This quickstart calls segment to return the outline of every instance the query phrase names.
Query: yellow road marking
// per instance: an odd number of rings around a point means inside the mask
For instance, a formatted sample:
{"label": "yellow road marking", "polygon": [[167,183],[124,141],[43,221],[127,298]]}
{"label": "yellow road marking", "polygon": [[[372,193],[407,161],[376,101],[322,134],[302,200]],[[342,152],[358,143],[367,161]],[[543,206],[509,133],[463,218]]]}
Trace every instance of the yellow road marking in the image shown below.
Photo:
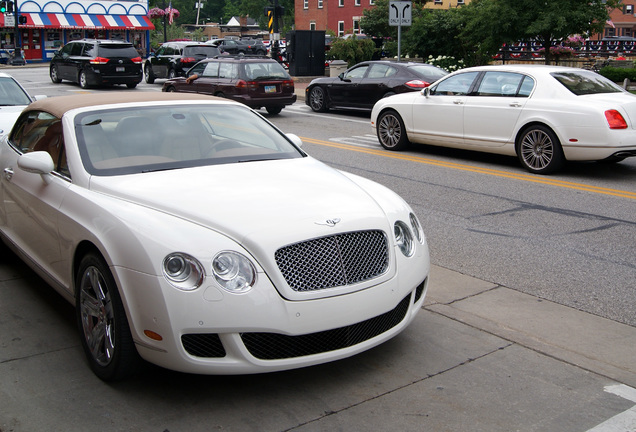
{"label": "yellow road marking", "polygon": [[310,143],[373,155],[448,168],[506,178],[572,189],[606,195],[614,196],[631,199],[636,199],[636,192],[632,192],[588,185],[566,181],[530,174],[513,173],[487,168],[483,168],[452,162],[448,162],[379,149],[371,149],[345,144],[321,140],[305,137],[300,137],[304,141]]}

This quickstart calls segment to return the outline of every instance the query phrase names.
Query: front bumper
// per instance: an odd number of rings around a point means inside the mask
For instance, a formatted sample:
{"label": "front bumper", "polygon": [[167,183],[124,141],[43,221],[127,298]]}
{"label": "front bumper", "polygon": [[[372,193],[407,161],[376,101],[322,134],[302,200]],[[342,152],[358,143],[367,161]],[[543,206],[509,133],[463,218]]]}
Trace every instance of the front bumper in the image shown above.
{"label": "front bumper", "polygon": [[[243,374],[268,372],[309,366],[345,358],[367,350],[392,338],[406,328],[420,309],[427,291],[429,266],[427,255],[426,260],[418,270],[417,281],[412,271],[405,277],[399,275],[372,287],[349,294],[305,301],[289,301],[282,298],[264,274],[259,275],[259,282],[250,293],[238,295],[228,293],[210,283],[193,292],[179,291],[166,284],[163,279],[120,268],[117,272],[120,283],[133,289],[124,290],[131,330],[140,355],[148,361],[166,368],[190,373],[209,374]],[[144,335],[144,329],[162,335],[163,341],[153,340]]]}

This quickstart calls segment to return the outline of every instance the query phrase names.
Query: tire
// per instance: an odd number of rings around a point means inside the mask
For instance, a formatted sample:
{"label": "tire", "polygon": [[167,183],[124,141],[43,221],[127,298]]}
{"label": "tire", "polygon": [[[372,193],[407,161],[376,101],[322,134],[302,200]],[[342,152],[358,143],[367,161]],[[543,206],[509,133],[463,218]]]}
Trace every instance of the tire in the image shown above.
{"label": "tire", "polygon": [[79,84],[82,89],[87,89],[90,87],[88,83],[87,78],[85,71],[81,70],[79,74],[78,79]]}
{"label": "tire", "polygon": [[144,78],[146,83],[148,84],[152,84],[154,83],[156,78],[152,70],[152,66],[146,66],[144,69]]}
{"label": "tire", "polygon": [[266,52],[262,50],[257,50],[255,54],[257,55],[261,55],[262,56],[266,55]]}
{"label": "tire", "polygon": [[319,86],[314,86],[309,92],[309,104],[312,110],[316,112],[324,112],[328,111],[328,108],[326,98],[326,93],[324,89]]}
{"label": "tire", "polygon": [[555,172],[563,166],[565,159],[560,142],[552,130],[543,125],[534,125],[523,130],[518,139],[516,145],[516,151],[519,159],[523,167],[529,171],[536,174],[547,174]]}
{"label": "tire", "polygon": [[388,110],[381,114],[378,119],[376,129],[378,139],[383,148],[393,151],[397,151],[405,149],[409,143],[403,121],[398,113],[393,110]]}
{"label": "tire", "polygon": [[269,114],[274,115],[278,114],[282,111],[283,107],[279,106],[269,106],[265,108]]}
{"label": "tire", "polygon": [[173,86],[168,86],[170,87],[166,88],[166,92],[176,92],[176,88]]}
{"label": "tire", "polygon": [[126,84],[127,88],[132,89],[136,88],[138,84],[139,83],[128,83]]}
{"label": "tire", "polygon": [[57,66],[51,66],[50,71],[50,77],[52,82],[55,83],[60,83],[63,81],[62,80],[59,76]]}
{"label": "tire", "polygon": [[107,265],[101,256],[95,253],[89,253],[82,258],[76,277],[76,316],[81,338],[82,346],[91,369],[99,378],[105,381],[117,381],[130,376],[136,372],[141,363],[141,359],[135,347],[130,331],[124,308],[114,279]]}
{"label": "tire", "polygon": [[217,92],[214,96],[222,98],[226,98],[225,94],[221,92]]}
{"label": "tire", "polygon": [[167,78],[170,79],[174,79],[176,77],[176,73],[175,69],[171,68],[172,69],[169,69]]}

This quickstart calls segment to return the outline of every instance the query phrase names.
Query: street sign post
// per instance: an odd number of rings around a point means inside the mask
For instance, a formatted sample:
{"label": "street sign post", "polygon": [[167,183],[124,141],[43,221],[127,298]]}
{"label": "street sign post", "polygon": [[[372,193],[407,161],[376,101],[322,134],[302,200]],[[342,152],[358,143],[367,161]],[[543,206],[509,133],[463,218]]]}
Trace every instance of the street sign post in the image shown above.
{"label": "street sign post", "polygon": [[389,6],[389,26],[398,26],[398,47],[397,60],[400,61],[401,53],[401,26],[411,26],[412,8],[412,1],[390,1]]}

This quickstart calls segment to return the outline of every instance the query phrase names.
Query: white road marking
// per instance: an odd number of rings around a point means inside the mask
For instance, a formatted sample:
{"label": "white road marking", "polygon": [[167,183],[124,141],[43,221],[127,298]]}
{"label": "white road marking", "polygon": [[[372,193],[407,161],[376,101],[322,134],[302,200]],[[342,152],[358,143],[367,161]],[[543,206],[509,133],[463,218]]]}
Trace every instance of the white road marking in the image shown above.
{"label": "white road marking", "polygon": [[[593,428],[588,430],[587,432],[636,432],[636,405],[630,409],[619,414],[613,417]],[[636,403],[636,389],[622,384],[618,384],[604,387],[605,392],[614,394]]]}

